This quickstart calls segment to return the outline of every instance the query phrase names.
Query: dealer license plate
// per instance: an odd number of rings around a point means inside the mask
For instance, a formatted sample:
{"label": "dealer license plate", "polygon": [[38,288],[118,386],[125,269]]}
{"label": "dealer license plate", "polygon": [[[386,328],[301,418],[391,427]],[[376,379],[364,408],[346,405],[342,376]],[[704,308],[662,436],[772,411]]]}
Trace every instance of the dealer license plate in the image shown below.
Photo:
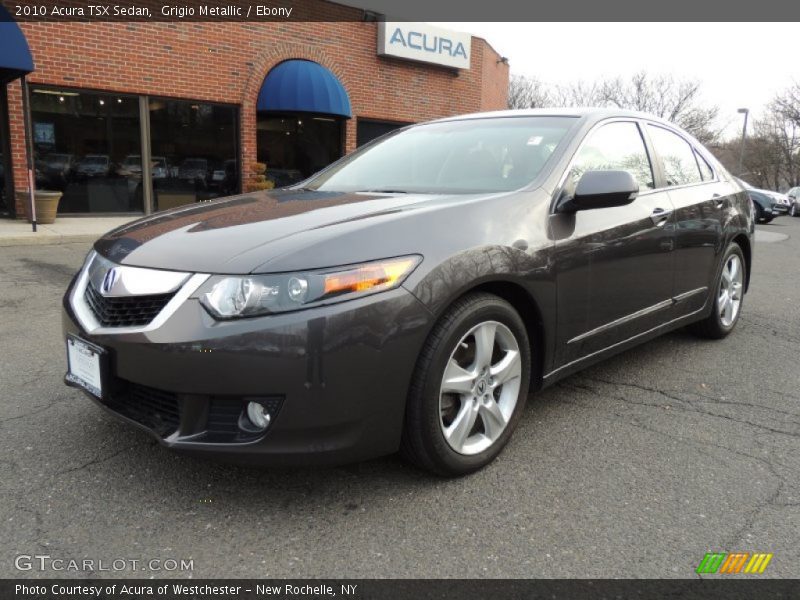
{"label": "dealer license plate", "polygon": [[100,348],[69,334],[67,340],[68,371],[66,376],[69,381],[86,390],[99,398],[102,397],[101,355],[104,351]]}

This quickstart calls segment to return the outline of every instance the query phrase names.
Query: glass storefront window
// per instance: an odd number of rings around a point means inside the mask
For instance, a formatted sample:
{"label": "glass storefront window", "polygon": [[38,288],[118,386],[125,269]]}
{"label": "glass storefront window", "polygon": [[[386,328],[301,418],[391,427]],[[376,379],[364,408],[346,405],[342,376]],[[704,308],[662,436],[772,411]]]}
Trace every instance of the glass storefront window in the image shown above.
{"label": "glass storefront window", "polygon": [[149,102],[151,147],[154,211],[238,193],[240,189],[240,179],[238,166],[238,108],[231,106],[219,105],[189,101],[151,98]]}
{"label": "glass storefront window", "polygon": [[0,84],[0,215],[7,215],[13,213],[13,199],[11,191],[11,174],[9,150],[7,105],[7,94],[5,85]]}
{"label": "glass storefront window", "polygon": [[141,138],[138,97],[124,95],[34,87],[31,91],[31,109],[37,188],[63,191],[59,213],[119,213],[142,212],[144,208],[141,169]]}
{"label": "glass storefront window", "polygon": [[371,141],[376,138],[408,125],[410,123],[403,123],[384,121],[379,121],[359,118],[357,124],[357,146],[359,147]]}
{"label": "glass storefront window", "polygon": [[268,113],[259,113],[257,119],[257,151],[258,161],[267,165],[267,178],[273,181],[277,187],[290,185],[308,177],[340,158],[343,154],[343,119],[331,116],[297,115],[276,116]]}

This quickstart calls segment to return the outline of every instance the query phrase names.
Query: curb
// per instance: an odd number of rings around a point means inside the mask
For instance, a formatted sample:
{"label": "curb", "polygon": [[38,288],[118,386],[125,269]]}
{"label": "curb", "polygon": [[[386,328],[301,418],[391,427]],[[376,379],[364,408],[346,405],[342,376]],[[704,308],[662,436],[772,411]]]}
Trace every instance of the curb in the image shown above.
{"label": "curb", "polygon": [[16,236],[0,237],[0,247],[7,247],[33,245],[56,245],[68,243],[93,242],[103,235],[102,233],[94,234],[85,234],[65,235],[34,233],[24,236]]}

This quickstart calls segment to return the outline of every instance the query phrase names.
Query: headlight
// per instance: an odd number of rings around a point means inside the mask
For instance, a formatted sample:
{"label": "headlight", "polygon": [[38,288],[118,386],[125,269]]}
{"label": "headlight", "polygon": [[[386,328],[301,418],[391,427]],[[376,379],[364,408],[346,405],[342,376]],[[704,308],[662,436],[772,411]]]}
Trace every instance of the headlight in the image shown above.
{"label": "headlight", "polygon": [[292,311],[323,304],[342,301],[398,287],[421,261],[421,256],[407,256],[370,262],[346,267],[285,274],[238,276],[230,276],[209,280],[210,290],[200,294],[200,302],[214,318],[226,319]]}

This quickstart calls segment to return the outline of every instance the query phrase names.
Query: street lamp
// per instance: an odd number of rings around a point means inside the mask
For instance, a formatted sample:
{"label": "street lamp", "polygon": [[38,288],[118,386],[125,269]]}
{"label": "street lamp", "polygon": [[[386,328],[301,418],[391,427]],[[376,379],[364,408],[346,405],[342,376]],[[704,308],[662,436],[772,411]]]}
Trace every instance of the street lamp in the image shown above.
{"label": "street lamp", "polygon": [[744,114],[744,118],[740,151],[739,164],[738,172],[741,175],[743,171],[743,162],[745,147],[746,135],[746,131],[749,112],[749,108],[739,108],[737,112],[740,114]]}

